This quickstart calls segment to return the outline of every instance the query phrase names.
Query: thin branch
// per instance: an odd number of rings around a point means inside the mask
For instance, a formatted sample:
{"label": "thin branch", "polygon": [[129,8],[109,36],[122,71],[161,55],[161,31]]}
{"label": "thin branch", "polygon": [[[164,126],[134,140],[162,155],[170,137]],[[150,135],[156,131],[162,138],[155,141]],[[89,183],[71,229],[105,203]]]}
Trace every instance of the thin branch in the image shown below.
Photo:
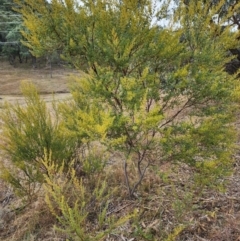
{"label": "thin branch", "polygon": [[124,173],[125,179],[129,194],[131,197],[131,190],[130,186],[129,181],[127,170],[127,163],[125,159],[124,162]]}
{"label": "thin branch", "polygon": [[150,164],[148,163],[144,169],[140,178],[139,179],[137,183],[136,182],[132,189],[130,195],[132,197],[136,189],[141,183],[146,171]]}
{"label": "thin branch", "polygon": [[176,112],[171,118],[161,125],[160,126],[159,128],[161,128],[166,125],[173,121],[182,111],[192,105],[188,105],[189,101],[190,103],[191,98],[189,99],[188,100],[179,111]]}
{"label": "thin branch", "polygon": [[150,110],[150,108],[153,102],[153,101],[152,97],[151,99],[147,101],[147,106],[146,111],[149,112]]}
{"label": "thin branch", "polygon": [[129,196],[131,196],[131,190],[128,176],[127,167],[127,163],[126,159],[128,159],[132,149],[131,145],[126,156],[127,157],[124,161],[124,171],[125,179],[128,190]]}

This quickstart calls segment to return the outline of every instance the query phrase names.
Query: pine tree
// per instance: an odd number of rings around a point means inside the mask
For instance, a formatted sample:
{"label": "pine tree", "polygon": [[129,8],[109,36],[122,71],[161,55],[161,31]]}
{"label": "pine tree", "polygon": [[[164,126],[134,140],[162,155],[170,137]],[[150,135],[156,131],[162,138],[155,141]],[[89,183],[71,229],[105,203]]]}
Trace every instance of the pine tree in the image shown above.
{"label": "pine tree", "polygon": [[17,56],[19,57],[19,61],[21,62],[21,51],[22,51],[27,48],[25,48],[20,42],[21,37],[22,38],[20,31],[22,27],[22,21],[21,14],[18,13],[13,10],[13,8],[15,5],[13,1],[11,0],[12,1],[1,0],[0,5],[0,51],[3,55],[7,55],[11,63],[12,63]]}

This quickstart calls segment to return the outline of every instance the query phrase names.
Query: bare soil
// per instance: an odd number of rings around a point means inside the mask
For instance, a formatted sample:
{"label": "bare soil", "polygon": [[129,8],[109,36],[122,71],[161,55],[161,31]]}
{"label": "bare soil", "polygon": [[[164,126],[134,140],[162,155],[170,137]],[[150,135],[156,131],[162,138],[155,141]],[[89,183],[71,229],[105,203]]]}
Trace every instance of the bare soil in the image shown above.
{"label": "bare soil", "polygon": [[21,81],[30,81],[37,85],[41,93],[64,92],[68,92],[68,82],[71,75],[75,75],[79,74],[79,71],[71,69],[65,66],[53,66],[52,70],[49,67],[33,68],[30,63],[20,64],[14,66],[9,64],[7,60],[1,59],[0,60],[0,95],[16,95],[21,94],[20,85]]}
{"label": "bare soil", "polygon": [[50,69],[49,67],[33,68],[30,63],[25,63],[21,64],[17,63],[14,66],[9,64],[8,61],[0,58],[0,105],[5,101],[13,102],[18,101],[22,101],[20,86],[22,81],[29,81],[35,84],[43,98],[47,100],[51,99],[54,92],[55,98],[60,99],[69,98],[69,90],[68,86],[70,79],[71,81],[72,76],[81,75],[81,72],[70,68],[67,66],[54,66]]}

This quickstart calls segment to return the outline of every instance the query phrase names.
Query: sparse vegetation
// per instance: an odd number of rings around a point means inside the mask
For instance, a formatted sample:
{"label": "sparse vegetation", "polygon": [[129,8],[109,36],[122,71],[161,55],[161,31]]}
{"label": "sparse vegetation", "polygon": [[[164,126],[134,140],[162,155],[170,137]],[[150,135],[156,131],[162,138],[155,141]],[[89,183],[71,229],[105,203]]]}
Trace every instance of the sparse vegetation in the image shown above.
{"label": "sparse vegetation", "polygon": [[[69,85],[71,98],[64,102],[53,101],[46,105],[34,84],[27,82],[22,83],[23,103],[5,104],[1,113],[2,130],[1,135],[1,184],[10,190],[8,195],[0,195],[1,206],[10,208],[0,213],[0,238],[5,241],[36,240],[107,240],[126,240],[130,241],[155,240],[171,241],[208,239],[217,240],[223,237],[230,240],[237,239],[240,233],[237,227],[230,224],[237,215],[239,199],[233,185],[239,185],[239,178],[236,174],[239,168],[237,151],[238,131],[237,120],[240,92],[237,74],[230,75],[224,71],[224,67],[232,58],[227,51],[238,44],[237,35],[228,28],[218,31],[217,25],[210,25],[212,19],[224,5],[224,0],[213,6],[195,1],[181,2],[175,12],[175,21],[181,25],[162,29],[152,24],[152,18],[164,19],[167,4],[157,11],[151,1],[125,0],[121,1],[113,0],[86,1],[80,6],[74,1],[55,1],[46,5],[44,0],[30,0],[26,3],[16,0],[27,31],[22,33],[28,46],[37,57],[61,48],[63,58],[79,69],[84,68],[85,74],[74,78]],[[228,11],[235,11],[236,5]]]}

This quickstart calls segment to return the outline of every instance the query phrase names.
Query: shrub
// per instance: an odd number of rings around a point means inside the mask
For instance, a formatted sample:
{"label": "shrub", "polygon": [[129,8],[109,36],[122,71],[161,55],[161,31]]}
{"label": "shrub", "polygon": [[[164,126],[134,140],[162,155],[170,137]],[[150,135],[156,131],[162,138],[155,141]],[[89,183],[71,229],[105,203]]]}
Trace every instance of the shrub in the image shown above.
{"label": "shrub", "polygon": [[[158,165],[163,162],[170,162],[186,163],[194,167],[200,172],[211,173],[217,178],[224,173],[219,169],[228,169],[231,165],[231,155],[235,138],[232,123],[236,106],[232,97],[236,86],[235,76],[231,76],[224,72],[224,66],[233,58],[228,55],[227,51],[237,46],[237,35],[229,28],[220,28],[227,20],[227,16],[233,15],[238,6],[229,9],[229,13],[219,19],[219,24],[211,24],[214,18],[224,6],[224,0],[213,5],[199,1],[180,1],[173,15],[173,24],[164,29],[153,23],[154,19],[162,20],[166,18],[168,3],[159,6],[159,10],[151,0],[143,0],[140,5],[138,0],[109,1],[101,0],[95,1],[89,0],[83,1],[79,7],[77,1],[69,1],[67,7],[59,1],[53,2],[51,10],[39,0],[30,0],[33,11],[29,11],[28,6],[20,1],[16,0],[19,7],[18,11],[24,16],[24,24],[27,30],[22,32],[26,40],[25,45],[29,47],[35,55],[40,55],[49,50],[60,46],[63,50],[63,57],[71,62],[77,67],[88,66],[88,75],[76,83],[72,90],[74,101],[72,106],[65,106],[63,113],[66,121],[66,129],[79,140],[86,142],[100,140],[110,151],[121,151],[125,175],[126,185],[130,196],[133,197],[147,170],[150,165]],[[130,178],[130,164],[136,165],[139,175],[134,179]],[[63,14],[59,16],[60,9]]]}
{"label": "shrub", "polygon": [[48,158],[51,152],[53,162],[57,163],[60,160],[65,160],[67,164],[74,154],[76,150],[76,144],[68,135],[61,130],[61,123],[58,111],[56,106],[54,103],[51,107],[47,108],[46,104],[39,96],[36,88],[32,83],[25,82],[21,85],[23,95],[25,98],[25,105],[15,104],[6,104],[1,117],[3,121],[2,143],[1,148],[4,152],[6,156],[11,162],[11,168],[5,167],[2,173],[2,178],[11,184],[17,190],[22,194],[28,193],[28,195],[33,192],[37,183],[43,183],[43,173],[47,173],[47,171],[42,163],[45,154]]}
{"label": "shrub", "polygon": [[[72,86],[73,105],[63,108],[67,127],[78,135],[89,140],[100,140],[109,150],[121,152],[125,175],[126,185],[130,196],[133,197],[147,170],[150,165],[159,165],[164,162],[186,163],[196,168],[198,172],[211,172],[213,177],[217,179],[222,175],[224,170],[231,168],[231,155],[234,149],[235,134],[232,124],[236,108],[233,97],[236,85],[235,76],[230,76],[223,71],[224,64],[231,59],[227,54],[227,48],[236,44],[233,38],[233,34],[226,28],[221,35],[217,36],[208,26],[208,22],[202,20],[208,6],[198,4],[191,0],[187,9],[183,3],[178,10],[185,14],[180,16],[181,26],[178,30],[168,29],[160,29],[150,23],[153,7],[149,1],[144,1],[144,7],[138,7],[138,1],[133,0],[130,5],[129,1],[124,1],[122,5],[117,4],[108,11],[103,8],[99,11],[97,5],[92,4],[88,10],[88,5],[81,9],[82,13],[90,11],[97,20],[93,26],[86,29],[93,32],[93,38],[89,46],[82,48],[83,54],[78,58],[90,56],[88,74],[79,80]],[[137,168],[138,176],[131,180],[129,165],[133,163]],[[185,40],[180,43],[179,39],[182,34],[186,35]],[[78,51],[77,47],[73,44],[69,46]],[[83,31],[81,36],[86,36],[86,40],[88,35]],[[132,19],[131,24],[125,19]],[[194,13],[198,12],[198,19]],[[96,48],[98,52],[91,49]]]}

